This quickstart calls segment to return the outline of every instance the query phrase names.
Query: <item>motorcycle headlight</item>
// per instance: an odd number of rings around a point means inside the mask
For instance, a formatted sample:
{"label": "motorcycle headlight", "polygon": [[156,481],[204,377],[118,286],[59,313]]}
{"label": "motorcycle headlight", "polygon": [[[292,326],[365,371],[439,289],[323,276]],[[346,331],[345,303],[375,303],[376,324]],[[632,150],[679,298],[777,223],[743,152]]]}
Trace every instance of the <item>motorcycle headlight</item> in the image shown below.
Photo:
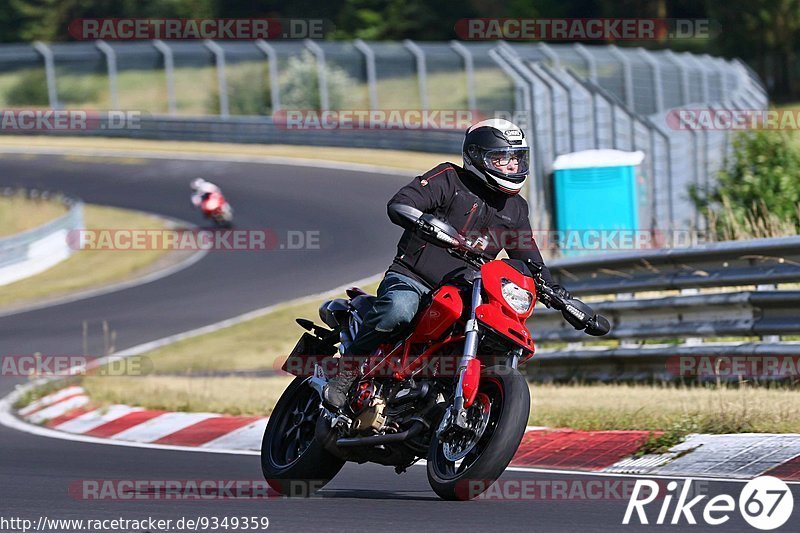
{"label": "motorcycle headlight", "polygon": [[503,278],[501,280],[502,294],[505,300],[517,313],[522,314],[527,312],[531,306],[533,298],[532,294],[528,291],[507,279]]}

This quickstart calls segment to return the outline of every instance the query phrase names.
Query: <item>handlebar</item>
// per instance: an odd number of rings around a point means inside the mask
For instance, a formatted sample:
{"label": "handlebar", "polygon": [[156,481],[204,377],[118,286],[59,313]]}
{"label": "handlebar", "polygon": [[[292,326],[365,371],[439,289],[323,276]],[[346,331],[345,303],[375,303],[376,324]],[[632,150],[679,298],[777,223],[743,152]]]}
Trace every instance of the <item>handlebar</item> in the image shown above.
{"label": "handlebar", "polygon": [[547,307],[561,311],[562,315],[575,329],[582,330],[593,336],[602,336],[608,333],[611,328],[609,321],[601,315],[595,313],[590,306],[575,298],[562,298],[558,293],[542,276],[543,266],[528,260],[527,264],[533,275],[538,297]]}
{"label": "handlebar", "polygon": [[[395,223],[417,234],[426,241],[444,248],[455,257],[478,269],[493,258],[486,256],[483,251],[472,244],[451,225],[414,207],[402,204],[390,204],[388,208],[389,218]],[[574,298],[563,298],[542,276],[543,266],[528,260],[527,264],[533,276],[538,296],[544,305],[559,310],[567,321],[577,329],[585,331],[588,335],[601,336],[610,332],[610,325],[607,319],[597,314],[586,304]]]}

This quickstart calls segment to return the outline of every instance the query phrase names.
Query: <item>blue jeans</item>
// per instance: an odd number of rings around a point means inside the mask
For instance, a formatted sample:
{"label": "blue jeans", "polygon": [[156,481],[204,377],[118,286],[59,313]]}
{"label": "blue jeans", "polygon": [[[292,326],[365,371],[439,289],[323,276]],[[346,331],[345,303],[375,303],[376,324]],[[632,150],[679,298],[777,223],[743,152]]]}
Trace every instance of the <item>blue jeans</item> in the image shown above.
{"label": "blue jeans", "polygon": [[372,308],[366,315],[355,339],[347,353],[354,355],[365,355],[370,354],[382,343],[394,334],[400,332],[411,323],[417,313],[422,297],[431,291],[420,282],[405,275],[389,271],[385,276],[378,288],[377,297]]}

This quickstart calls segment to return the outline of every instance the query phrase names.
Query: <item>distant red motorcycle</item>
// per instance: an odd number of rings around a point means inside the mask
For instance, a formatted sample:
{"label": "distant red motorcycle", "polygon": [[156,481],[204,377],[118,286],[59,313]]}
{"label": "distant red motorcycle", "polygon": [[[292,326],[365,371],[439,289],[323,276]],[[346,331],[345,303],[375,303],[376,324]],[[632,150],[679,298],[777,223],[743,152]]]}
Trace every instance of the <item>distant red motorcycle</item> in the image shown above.
{"label": "distant red motorcycle", "polygon": [[[372,356],[362,358],[334,357],[339,343],[341,352],[351,343],[375,298],[356,288],[347,291],[349,298],[326,301],[320,308],[320,317],[330,329],[300,318],[296,321],[307,329],[282,368],[297,376],[284,392],[270,416],[262,443],[261,460],[264,477],[275,490],[287,495],[307,495],[331,480],[347,461],[392,465],[399,474],[419,459],[426,458],[428,479],[432,488],[441,498],[463,500],[474,498],[487,489],[506,469],[521,442],[531,409],[528,383],[516,367],[534,356],[534,343],[526,324],[539,297],[548,307],[558,308],[569,323],[591,335],[605,335],[610,329],[608,321],[578,299],[563,299],[542,279],[540,266],[512,259],[492,260],[448,224],[408,206],[397,206],[397,216],[407,217],[426,241],[442,247],[471,266],[445,280],[422,306],[409,332],[395,343],[381,345]],[[363,376],[351,391],[347,405],[337,412],[330,411],[321,399],[331,368],[340,370],[345,365],[355,366]]]}
{"label": "distant red motorcycle", "polygon": [[217,192],[211,192],[202,195],[199,207],[202,213],[206,218],[210,219],[219,227],[228,228],[232,226],[233,220],[233,209],[222,194]]}

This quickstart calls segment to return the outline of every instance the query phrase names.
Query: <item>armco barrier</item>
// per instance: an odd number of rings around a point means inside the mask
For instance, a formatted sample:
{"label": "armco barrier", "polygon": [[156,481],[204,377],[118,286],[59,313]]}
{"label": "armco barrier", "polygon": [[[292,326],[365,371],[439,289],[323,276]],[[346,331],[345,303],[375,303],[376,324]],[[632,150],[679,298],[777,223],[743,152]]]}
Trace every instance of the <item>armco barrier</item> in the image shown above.
{"label": "armco barrier", "polygon": [[8,237],[0,239],[0,285],[5,285],[41,272],[68,258],[71,252],[67,239],[68,231],[83,228],[83,203],[76,200],[66,199],[69,209],[66,214],[39,227]]}
{"label": "armco barrier", "polygon": [[[610,346],[570,327],[557,312],[539,309],[528,324],[537,342],[567,342],[567,347],[541,350],[527,367],[529,378],[536,380],[595,380],[688,379],[692,376],[678,376],[666,365],[670,358],[681,356],[733,356],[774,357],[796,366],[789,358],[800,356],[800,344],[784,337],[800,334],[800,291],[791,289],[778,290],[778,284],[800,282],[800,237],[792,237],[716,243],[690,248],[609,254],[595,259],[573,258],[554,261],[550,268],[557,280],[577,295],[616,295],[615,299],[591,303],[592,307],[611,321],[612,331],[601,340],[618,340],[619,346]],[[800,367],[791,372],[757,377],[761,379],[782,379],[800,381]],[[674,296],[636,298],[637,291],[680,291]],[[695,378],[702,380],[736,380],[741,378],[732,372],[722,376],[704,374]],[[727,292],[700,292],[712,288]]]}

